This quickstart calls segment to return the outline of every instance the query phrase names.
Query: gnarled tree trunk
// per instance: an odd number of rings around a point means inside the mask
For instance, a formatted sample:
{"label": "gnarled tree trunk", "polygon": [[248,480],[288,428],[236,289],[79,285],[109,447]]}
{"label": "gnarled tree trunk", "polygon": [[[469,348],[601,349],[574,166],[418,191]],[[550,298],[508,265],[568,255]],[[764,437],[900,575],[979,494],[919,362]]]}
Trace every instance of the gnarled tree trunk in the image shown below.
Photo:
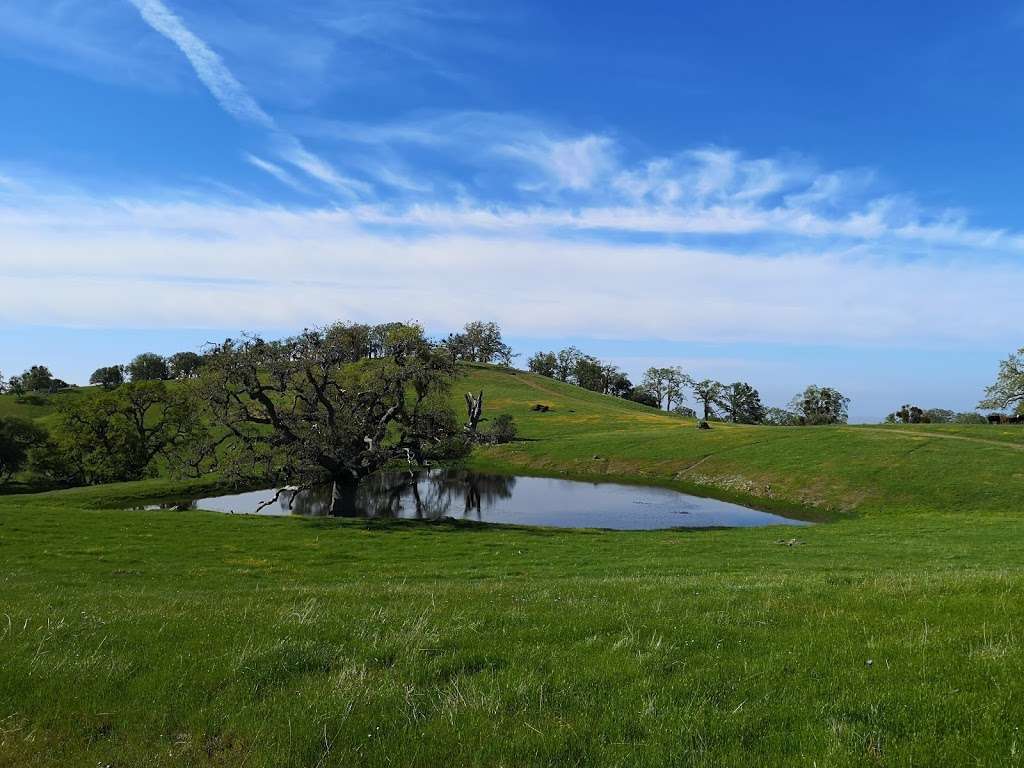
{"label": "gnarled tree trunk", "polygon": [[470,393],[466,393],[465,398],[467,405],[468,420],[467,427],[468,431],[475,435],[478,429],[478,425],[482,418],[482,413],[484,397],[483,389],[477,397]]}
{"label": "gnarled tree trunk", "polygon": [[330,514],[336,517],[354,518],[363,516],[363,511],[359,507],[357,503],[358,482],[348,479],[335,479],[332,484],[332,494]]}

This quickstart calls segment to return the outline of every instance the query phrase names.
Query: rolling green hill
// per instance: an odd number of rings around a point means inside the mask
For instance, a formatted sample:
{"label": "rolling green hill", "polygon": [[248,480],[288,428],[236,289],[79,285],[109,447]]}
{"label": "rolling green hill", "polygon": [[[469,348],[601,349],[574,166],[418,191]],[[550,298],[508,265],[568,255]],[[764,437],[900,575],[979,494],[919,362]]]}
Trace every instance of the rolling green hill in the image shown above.
{"label": "rolling green hill", "polygon": [[[523,439],[511,445],[478,449],[471,462],[477,468],[652,483],[806,514],[843,513],[874,514],[894,509],[977,513],[1002,510],[1024,495],[1024,427],[975,425],[876,425],[808,428],[747,426],[717,423],[711,431],[696,430],[694,421],[535,375],[488,366],[466,365],[452,389],[453,408],[463,414],[462,392],[485,391],[485,415],[513,414]],[[89,389],[67,390],[47,398],[47,405],[22,405],[9,395],[0,396],[0,415],[14,414],[52,424],[58,402],[81,396]],[[547,413],[531,410],[537,404],[549,406]]]}
{"label": "rolling green hill", "polygon": [[513,413],[523,440],[474,452],[475,467],[664,484],[833,520],[805,529],[627,532],[502,528],[450,522],[430,524],[240,517],[198,512],[131,512],[131,500],[162,495],[176,486],[170,479],[0,499],[0,766],[105,765],[330,766],[457,765],[744,766],[1013,765],[1022,761],[1018,725],[1024,718],[1024,547],[1024,429],[981,426],[767,428],[724,425],[700,432],[692,422],[527,374],[473,367],[452,392],[485,389],[486,414]]}
{"label": "rolling green hill", "polygon": [[[1013,426],[956,426],[948,425],[807,427],[770,427],[715,424],[711,431],[695,430],[695,422],[528,374],[476,369],[460,385],[486,391],[491,413],[512,412],[526,441],[479,451],[474,460],[477,466],[548,473],[642,480],[710,494],[744,499],[765,506],[790,502],[833,511],[872,514],[911,509],[974,514],[1008,509],[1024,496],[1024,428]],[[550,413],[539,413],[529,410],[536,402],[552,406]]]}
{"label": "rolling green hill", "polygon": [[52,425],[59,404],[65,402],[72,401],[88,393],[92,388],[72,388],[57,392],[51,395],[31,395],[26,398],[19,398],[10,394],[0,395],[0,417],[12,416],[36,421],[46,426]]}

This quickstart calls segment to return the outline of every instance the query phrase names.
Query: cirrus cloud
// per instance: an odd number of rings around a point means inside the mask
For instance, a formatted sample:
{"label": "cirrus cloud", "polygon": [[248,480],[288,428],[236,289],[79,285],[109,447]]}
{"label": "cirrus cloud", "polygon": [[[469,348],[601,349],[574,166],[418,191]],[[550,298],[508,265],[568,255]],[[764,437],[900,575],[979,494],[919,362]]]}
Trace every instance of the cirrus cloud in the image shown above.
{"label": "cirrus cloud", "polygon": [[410,211],[413,222],[428,222],[429,229],[399,235],[395,225],[380,231],[375,222],[402,220],[398,214],[363,208],[288,209],[280,206],[61,197],[54,200],[43,195],[0,205],[3,232],[0,265],[8,298],[0,309],[2,322],[111,327],[242,327],[299,326],[344,317],[375,320],[411,316],[439,329],[456,325],[485,308],[513,334],[528,336],[574,335],[679,340],[807,343],[902,344],[913,342],[1001,340],[1007,335],[1005,319],[1020,310],[1016,285],[1024,276],[1020,264],[955,256],[939,260],[893,260],[869,244],[848,248],[789,247],[767,257],[733,248],[644,242],[605,242],[566,237],[549,226],[465,227],[466,220],[490,221],[488,212],[462,209],[459,226],[439,226],[437,211],[427,218]]}

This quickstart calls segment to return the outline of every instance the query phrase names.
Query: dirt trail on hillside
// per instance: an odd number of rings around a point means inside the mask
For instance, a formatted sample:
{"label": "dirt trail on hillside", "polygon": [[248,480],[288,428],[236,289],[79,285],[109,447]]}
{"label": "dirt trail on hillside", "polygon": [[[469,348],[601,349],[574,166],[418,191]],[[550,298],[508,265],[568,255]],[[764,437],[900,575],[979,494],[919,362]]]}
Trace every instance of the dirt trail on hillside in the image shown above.
{"label": "dirt trail on hillside", "polygon": [[867,427],[856,427],[856,431],[864,431],[888,434],[896,434],[926,439],[931,438],[957,440],[1001,447],[1024,452],[1024,444],[981,438],[977,438],[960,435],[918,432],[910,430],[873,428]]}
{"label": "dirt trail on hillside", "polygon": [[534,389],[554,397],[560,397],[564,395],[554,390],[547,388],[531,378],[521,377],[518,381]]}

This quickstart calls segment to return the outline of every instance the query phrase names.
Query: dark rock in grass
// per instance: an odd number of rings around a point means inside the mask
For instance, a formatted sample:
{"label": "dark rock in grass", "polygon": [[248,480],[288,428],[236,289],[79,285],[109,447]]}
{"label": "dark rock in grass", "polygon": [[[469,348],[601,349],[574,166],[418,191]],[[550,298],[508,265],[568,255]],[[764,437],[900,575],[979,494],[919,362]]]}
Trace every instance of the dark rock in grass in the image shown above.
{"label": "dark rock in grass", "polygon": [[550,411],[550,406],[542,404],[535,404],[531,409],[532,411],[537,412],[546,413]]}
{"label": "dark rock in grass", "polygon": [[706,420],[702,420],[698,422],[697,428],[701,430],[710,430],[711,428],[709,424]]}

